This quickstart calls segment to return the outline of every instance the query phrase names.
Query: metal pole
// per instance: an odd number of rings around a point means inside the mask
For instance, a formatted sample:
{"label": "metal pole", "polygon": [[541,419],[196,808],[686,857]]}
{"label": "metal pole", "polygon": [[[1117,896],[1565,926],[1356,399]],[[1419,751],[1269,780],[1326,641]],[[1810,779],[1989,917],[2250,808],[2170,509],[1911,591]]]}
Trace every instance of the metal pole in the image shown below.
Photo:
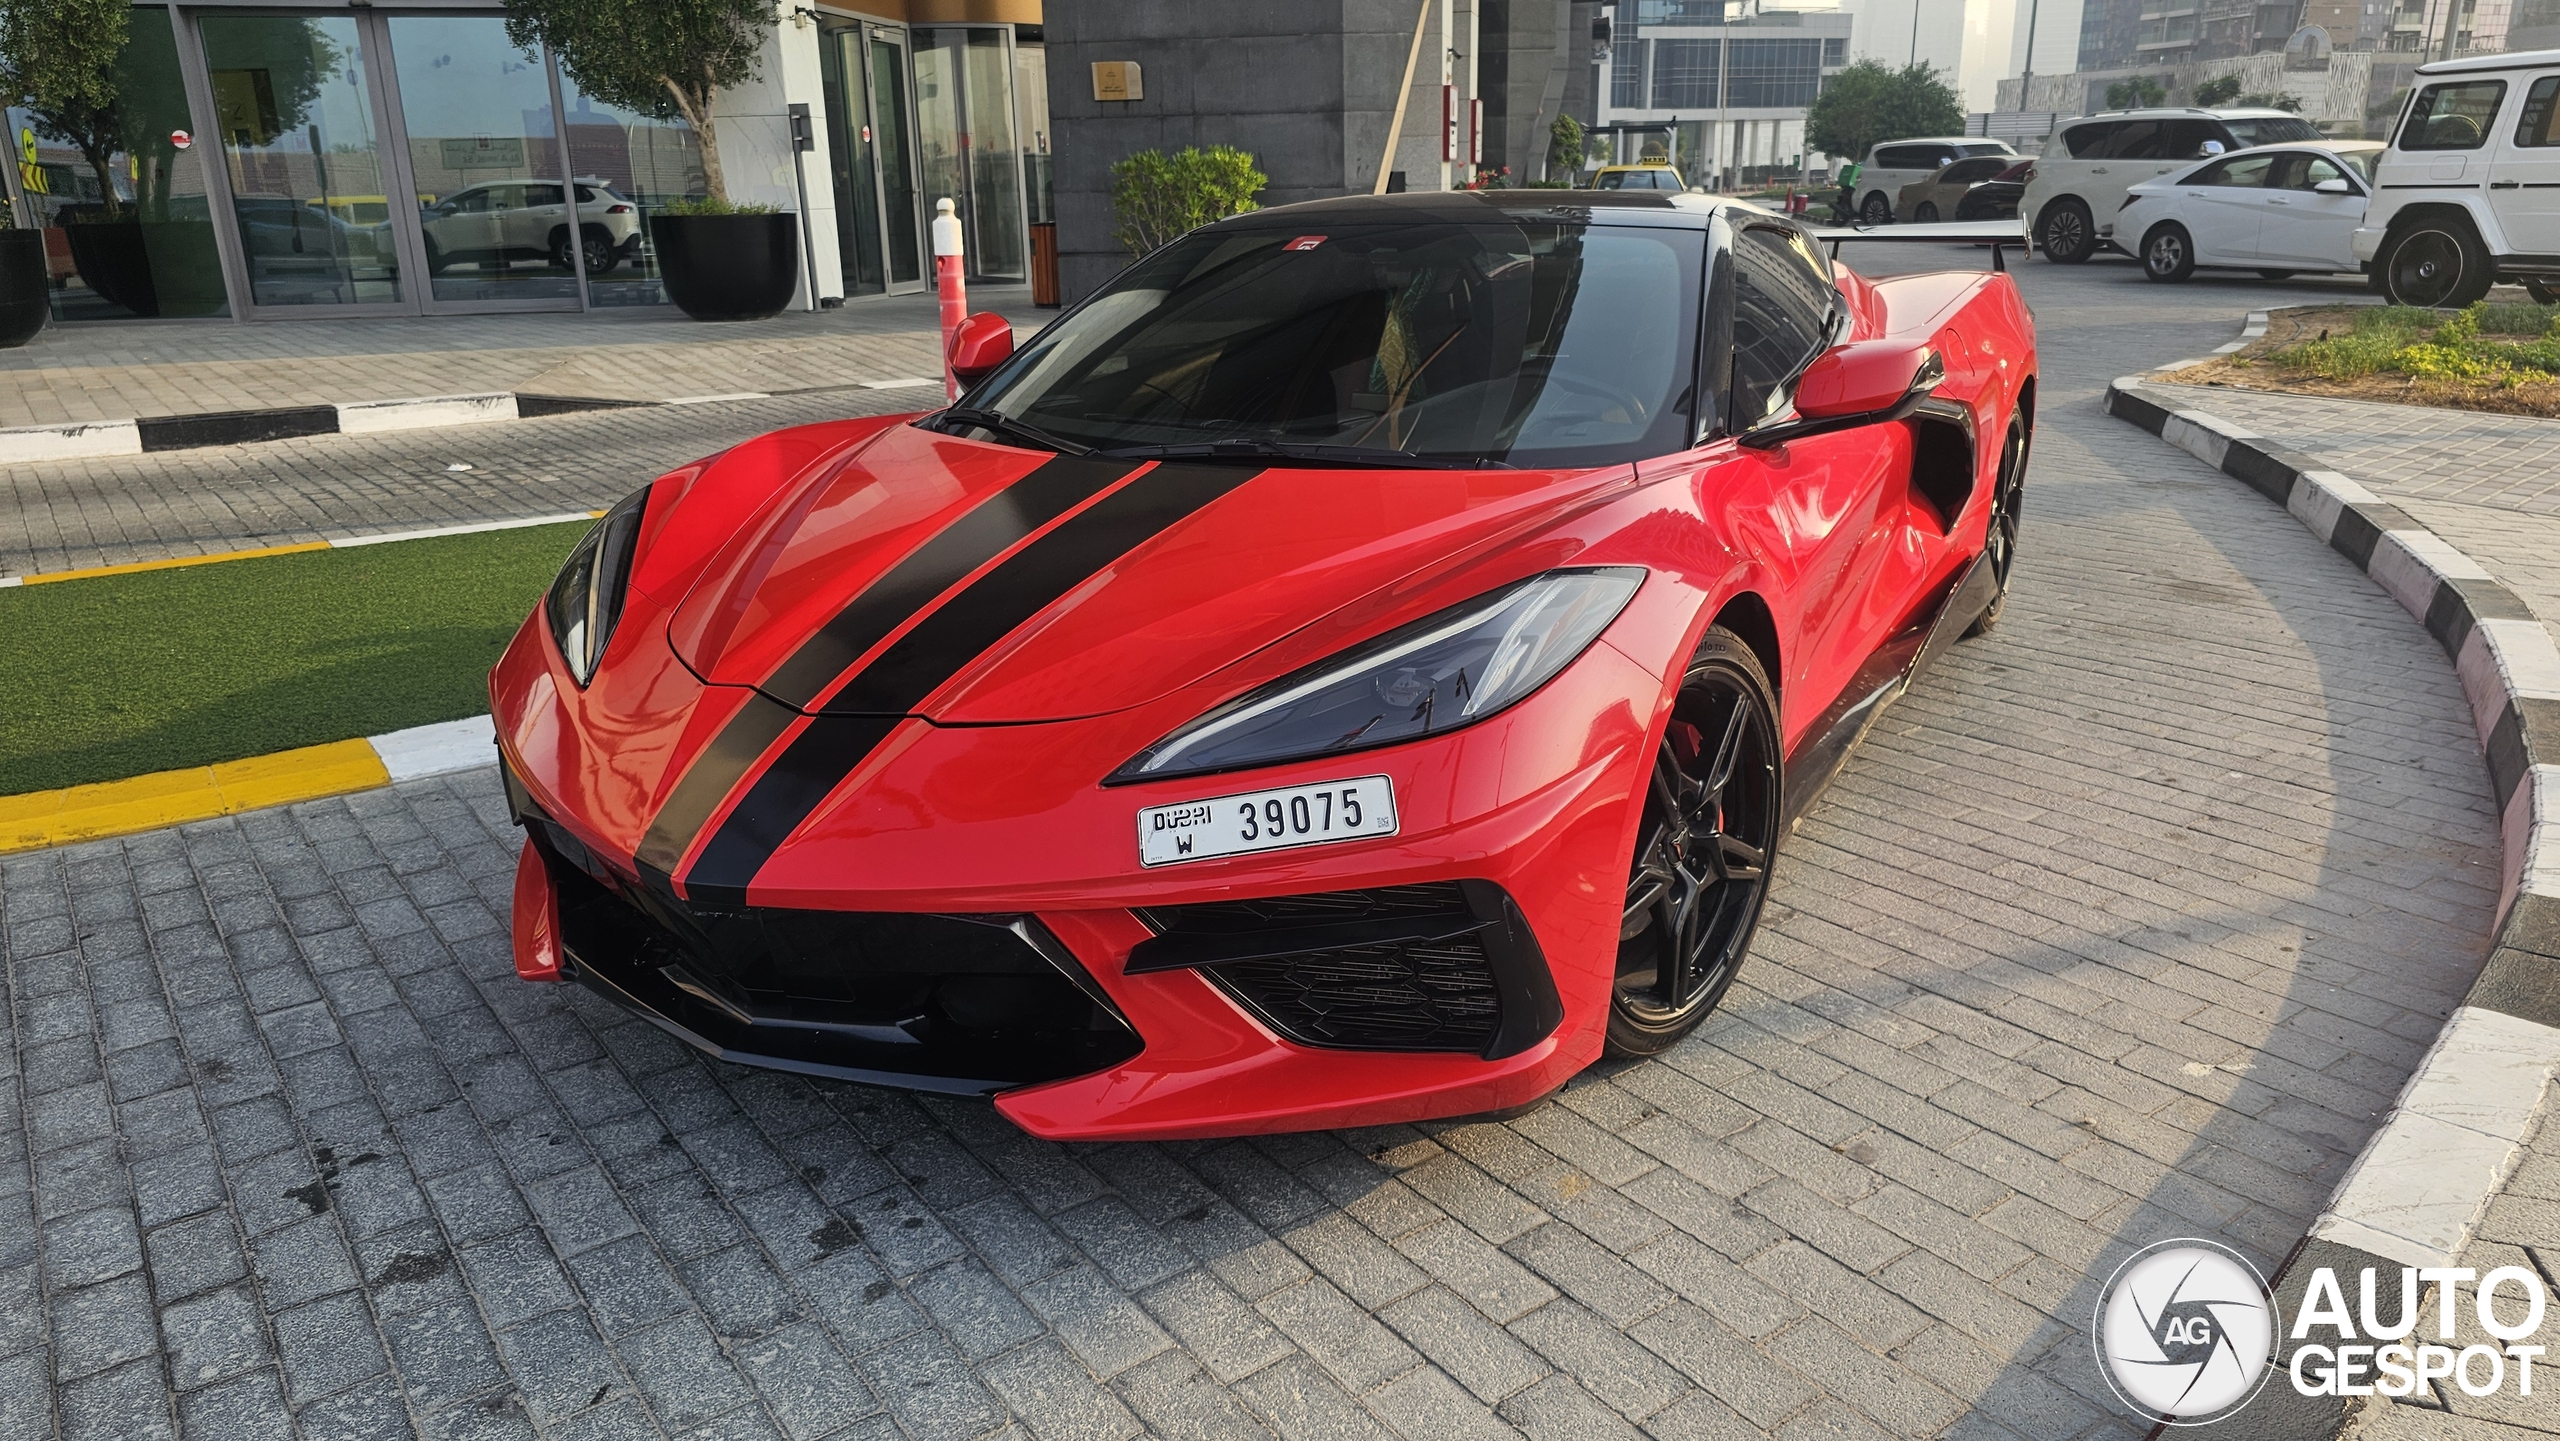
{"label": "metal pole", "polygon": [[1412,84],[1425,31],[1434,0],[1422,0],[1411,45],[1391,120],[1384,153],[1373,183],[1373,194],[1386,194],[1403,123],[1407,111]]}
{"label": "metal pole", "polygon": [[952,198],[944,196],[936,201],[936,216],[929,228],[939,294],[940,341],[943,354],[947,402],[957,403],[962,387],[951,365],[952,344],[966,316],[963,229]]}
{"label": "metal pole", "polygon": [[1729,62],[1731,43],[1731,0],[1719,8],[1719,29],[1718,48],[1719,60],[1716,131],[1710,147],[1711,160],[1715,173],[1715,187],[1718,192],[1725,191],[1723,158],[1729,93]]}
{"label": "metal pole", "polygon": [[2031,109],[2028,93],[2032,78],[2033,46],[2035,38],[2040,0],[2030,0],[2030,16],[2021,78],[2020,109],[2022,113]]}
{"label": "metal pole", "polygon": [[2454,57],[2456,37],[2461,0],[2445,0],[2445,16],[2437,60],[2449,60]]}

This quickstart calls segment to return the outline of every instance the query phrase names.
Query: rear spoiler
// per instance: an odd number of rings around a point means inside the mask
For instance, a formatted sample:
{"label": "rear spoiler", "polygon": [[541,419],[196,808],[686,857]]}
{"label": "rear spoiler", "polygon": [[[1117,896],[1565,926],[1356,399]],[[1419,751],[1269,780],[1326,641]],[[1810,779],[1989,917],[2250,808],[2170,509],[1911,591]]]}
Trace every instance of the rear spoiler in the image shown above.
{"label": "rear spoiler", "polygon": [[1841,243],[1855,241],[1990,245],[1992,271],[2005,272],[2003,253],[2006,247],[2028,248],[2029,240],[2023,220],[1832,226],[1806,226],[1813,239],[1828,243],[1836,260]]}

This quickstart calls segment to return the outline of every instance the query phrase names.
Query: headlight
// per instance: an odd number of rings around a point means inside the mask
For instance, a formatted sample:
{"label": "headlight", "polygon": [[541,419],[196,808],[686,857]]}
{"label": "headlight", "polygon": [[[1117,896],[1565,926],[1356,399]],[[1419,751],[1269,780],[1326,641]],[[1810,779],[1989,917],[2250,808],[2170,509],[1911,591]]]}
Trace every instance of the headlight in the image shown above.
{"label": "headlight", "polygon": [[581,688],[588,684],[618,621],[627,592],[637,535],[650,490],[645,486],[613,507],[577,544],[551,587],[544,603],[551,634],[573,678]]}
{"label": "headlight", "polygon": [[1531,694],[1578,657],[1618,614],[1644,578],[1642,569],[1623,567],[1549,571],[1397,629],[1242,696],[1170,735],[1120,768],[1108,780],[1120,783],[1222,771],[1374,748],[1450,731],[1490,717]]}

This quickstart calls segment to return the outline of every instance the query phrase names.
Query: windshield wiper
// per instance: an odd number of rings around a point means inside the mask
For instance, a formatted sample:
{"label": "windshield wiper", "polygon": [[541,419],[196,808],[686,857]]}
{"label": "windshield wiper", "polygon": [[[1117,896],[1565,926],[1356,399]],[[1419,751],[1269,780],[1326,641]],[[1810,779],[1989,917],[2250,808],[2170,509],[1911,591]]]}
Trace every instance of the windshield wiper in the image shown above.
{"label": "windshield wiper", "polygon": [[1040,429],[985,408],[953,406],[929,418],[939,428],[947,422],[980,429],[1062,454],[1079,456],[1094,454],[1093,448],[1056,437]]}
{"label": "windshield wiper", "polygon": [[1314,443],[1283,442],[1265,439],[1232,439],[1212,442],[1118,447],[1096,450],[1093,454],[1110,459],[1146,460],[1288,459],[1318,464],[1403,469],[1512,469],[1507,463],[1482,456],[1441,457],[1365,447]]}

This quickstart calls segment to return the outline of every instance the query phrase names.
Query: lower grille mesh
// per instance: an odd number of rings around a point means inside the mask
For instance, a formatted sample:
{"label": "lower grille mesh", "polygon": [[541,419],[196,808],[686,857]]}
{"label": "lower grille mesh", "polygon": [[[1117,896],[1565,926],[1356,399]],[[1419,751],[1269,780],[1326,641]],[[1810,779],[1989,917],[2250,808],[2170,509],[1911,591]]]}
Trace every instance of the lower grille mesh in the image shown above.
{"label": "lower grille mesh", "polygon": [[[1292,954],[1208,964],[1197,968],[1259,1018],[1287,1038],[1313,1046],[1383,1050],[1482,1052],[1500,1022],[1500,992],[1480,939],[1471,934],[1449,939],[1335,946]],[[1475,922],[1457,883],[1439,883],[1153,909],[1141,916],[1162,935],[1274,937],[1292,926],[1447,916],[1455,923]]]}

